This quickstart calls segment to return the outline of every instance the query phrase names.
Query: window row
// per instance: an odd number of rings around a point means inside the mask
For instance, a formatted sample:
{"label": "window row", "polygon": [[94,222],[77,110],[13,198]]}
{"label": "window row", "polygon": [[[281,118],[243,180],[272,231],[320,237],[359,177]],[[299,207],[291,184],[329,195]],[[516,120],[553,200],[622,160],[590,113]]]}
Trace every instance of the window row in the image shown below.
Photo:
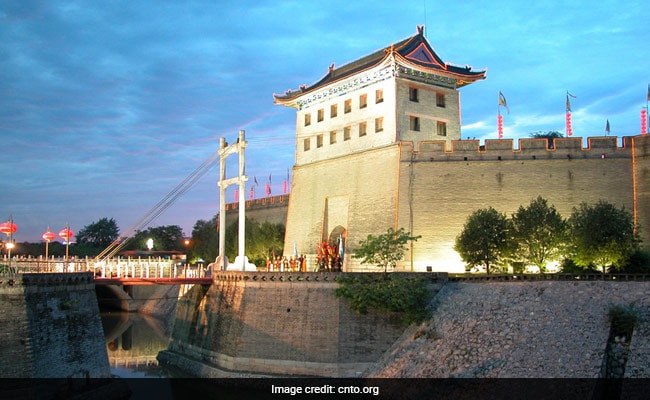
{"label": "window row", "polygon": [[[365,137],[368,133],[368,122],[362,122],[357,125],[357,131],[358,137]],[[384,131],[383,122],[383,117],[379,117],[374,120],[374,132],[378,133]],[[352,135],[352,126],[347,126],[343,128],[343,141],[347,141],[351,139]],[[338,140],[339,135],[338,131],[334,130],[329,133],[329,144],[336,144]],[[315,136],[316,140],[316,147],[319,148],[323,146],[325,134],[319,134]],[[303,150],[308,152],[311,148],[311,137],[303,139]]]}
{"label": "window row", "polygon": [[[409,87],[409,100],[412,102],[419,102],[420,97],[418,88],[413,87]],[[436,106],[442,108],[446,107],[446,102],[444,93],[438,92],[436,92]]]}
{"label": "window row", "polygon": [[[365,109],[368,105],[368,94],[361,94],[359,97],[359,109]],[[343,112],[346,114],[352,112],[352,99],[346,99],[343,104]],[[375,104],[378,104],[384,102],[383,92],[382,88],[375,91]],[[335,118],[338,114],[338,104],[332,104],[330,107],[329,114],[330,118]],[[317,110],[316,114],[317,122],[323,122],[325,115],[325,110],[326,109],[322,108]],[[304,116],[304,126],[308,126],[311,125],[312,116],[311,113],[306,113]]]}
{"label": "window row", "polygon": [[[419,132],[421,129],[420,118],[415,116],[410,116],[410,122],[409,130]],[[446,122],[440,121],[436,121],[436,134],[439,136],[447,136],[447,126]]]}

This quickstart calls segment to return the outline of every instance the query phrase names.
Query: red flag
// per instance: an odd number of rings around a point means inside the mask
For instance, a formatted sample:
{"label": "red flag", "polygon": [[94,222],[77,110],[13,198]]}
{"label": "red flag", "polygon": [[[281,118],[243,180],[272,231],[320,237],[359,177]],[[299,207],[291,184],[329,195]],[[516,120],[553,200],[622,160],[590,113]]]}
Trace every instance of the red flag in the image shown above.
{"label": "red flag", "polygon": [[266,186],[266,196],[269,197],[271,196],[271,187],[270,183],[267,183]]}
{"label": "red flag", "polygon": [[235,189],[234,196],[234,201],[237,202],[238,202],[239,198],[239,193],[238,189]]}

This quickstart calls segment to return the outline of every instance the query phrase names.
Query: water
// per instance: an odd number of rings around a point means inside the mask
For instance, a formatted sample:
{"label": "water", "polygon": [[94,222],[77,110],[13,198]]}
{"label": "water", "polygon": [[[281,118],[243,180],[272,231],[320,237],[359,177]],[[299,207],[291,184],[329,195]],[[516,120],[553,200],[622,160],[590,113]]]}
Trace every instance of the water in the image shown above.
{"label": "water", "polygon": [[101,318],[105,336],[107,352],[112,375],[124,378],[164,378],[169,377],[168,372],[159,366],[156,357],[159,352],[168,348],[170,338],[168,324],[163,320],[142,314],[117,311],[101,311]]}

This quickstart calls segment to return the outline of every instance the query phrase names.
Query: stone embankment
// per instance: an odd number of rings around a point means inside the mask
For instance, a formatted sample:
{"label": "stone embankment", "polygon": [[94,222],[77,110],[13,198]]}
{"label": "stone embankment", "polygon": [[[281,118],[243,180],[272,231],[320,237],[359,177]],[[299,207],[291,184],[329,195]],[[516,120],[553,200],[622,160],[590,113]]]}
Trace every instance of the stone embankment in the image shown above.
{"label": "stone embankment", "polygon": [[409,331],[372,367],[365,372],[366,377],[446,378],[450,377],[507,378],[597,378],[602,376],[605,366],[607,343],[610,338],[609,308],[613,305],[634,305],[639,317],[631,339],[624,375],[631,378],[650,378],[650,284],[646,282],[562,281],[533,282],[447,283],[431,303],[433,317],[430,321]]}

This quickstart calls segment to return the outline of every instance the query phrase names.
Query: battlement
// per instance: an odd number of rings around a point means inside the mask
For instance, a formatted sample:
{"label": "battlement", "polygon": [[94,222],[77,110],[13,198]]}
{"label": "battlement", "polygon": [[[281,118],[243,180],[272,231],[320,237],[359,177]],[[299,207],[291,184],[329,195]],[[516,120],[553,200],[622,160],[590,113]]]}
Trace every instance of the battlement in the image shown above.
{"label": "battlement", "polygon": [[594,159],[617,158],[632,158],[632,137],[622,137],[622,147],[618,147],[618,137],[587,137],[587,147],[583,147],[583,138],[555,138],[551,147],[547,139],[523,138],[518,140],[518,148],[514,148],[514,139],[486,139],[484,145],[480,145],[479,140],[454,140],[448,147],[446,141],[440,140],[419,142],[415,151],[413,142],[403,142],[401,161],[484,161],[507,160],[568,159]]}
{"label": "battlement", "polygon": [[[289,201],[289,195],[287,194],[273,196],[245,201],[246,210],[254,210],[270,208],[275,207],[286,207]],[[239,204],[240,203],[236,202],[226,204],[226,212],[231,212],[239,209]]]}

